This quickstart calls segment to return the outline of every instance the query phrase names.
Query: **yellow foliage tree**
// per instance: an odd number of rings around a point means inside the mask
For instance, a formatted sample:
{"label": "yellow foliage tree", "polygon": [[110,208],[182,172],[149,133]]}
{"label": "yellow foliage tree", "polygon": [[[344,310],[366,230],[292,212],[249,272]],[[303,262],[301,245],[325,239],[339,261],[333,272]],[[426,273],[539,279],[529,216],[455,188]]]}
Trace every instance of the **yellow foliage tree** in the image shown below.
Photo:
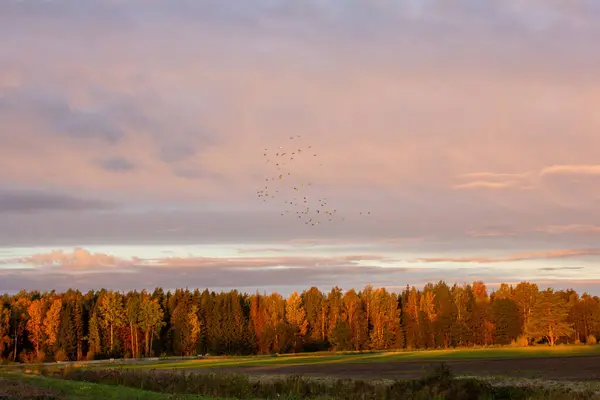
{"label": "yellow foliage tree", "polygon": [[58,335],[60,324],[60,315],[62,307],[62,299],[55,299],[46,313],[43,323],[43,330],[45,334],[46,339],[46,343],[50,349],[55,346],[58,339]]}
{"label": "yellow foliage tree", "polygon": [[38,299],[32,302],[27,309],[27,313],[29,317],[26,324],[26,328],[29,334],[29,338],[30,342],[34,345],[36,357],[39,358],[40,354],[40,347],[43,342],[44,338],[43,319],[44,321],[44,305],[42,301]]}

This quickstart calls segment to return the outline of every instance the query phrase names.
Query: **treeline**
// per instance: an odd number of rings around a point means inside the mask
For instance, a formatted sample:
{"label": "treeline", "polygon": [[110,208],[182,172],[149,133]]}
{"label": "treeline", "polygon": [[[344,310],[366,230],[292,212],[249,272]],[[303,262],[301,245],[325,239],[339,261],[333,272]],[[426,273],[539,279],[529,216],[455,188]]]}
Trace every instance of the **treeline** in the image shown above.
{"label": "treeline", "polygon": [[400,294],[367,286],[361,291],[343,291],[337,287],[325,294],[315,287],[285,298],[278,294],[244,294],[234,291],[217,293],[204,290],[165,292],[159,288],[150,293],[133,291],[126,293],[103,290],[84,293],[73,290],[62,293],[21,292],[13,296],[0,296],[0,358],[22,362],[79,360],[114,357],[140,357],[166,355],[227,354],[260,354],[326,350],[423,349],[518,344],[595,343],[600,333],[600,298],[585,293],[580,296],[574,291],[539,290],[535,283],[522,282],[513,287],[505,284],[489,295],[484,282],[450,286],[441,281],[436,284],[428,284],[421,290],[408,286]]}

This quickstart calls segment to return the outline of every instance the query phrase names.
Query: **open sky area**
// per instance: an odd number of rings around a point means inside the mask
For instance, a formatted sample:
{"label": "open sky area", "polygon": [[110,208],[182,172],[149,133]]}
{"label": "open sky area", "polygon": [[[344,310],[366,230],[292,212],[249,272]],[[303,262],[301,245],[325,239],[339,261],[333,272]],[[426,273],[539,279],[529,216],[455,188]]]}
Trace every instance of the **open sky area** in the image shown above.
{"label": "open sky area", "polygon": [[[537,281],[541,287],[570,288],[600,295],[600,23],[600,3],[596,0],[454,0],[353,1],[193,0],[0,0],[0,292],[28,290],[177,288],[181,287],[288,293],[312,287],[362,288],[366,283],[395,289],[437,281],[464,283],[481,279],[494,289],[500,282]],[[311,184],[311,196],[325,196],[343,218],[312,227],[283,214],[283,206],[256,197],[272,169],[262,152],[290,144],[290,137],[318,153],[314,162],[298,162],[293,178]]]}

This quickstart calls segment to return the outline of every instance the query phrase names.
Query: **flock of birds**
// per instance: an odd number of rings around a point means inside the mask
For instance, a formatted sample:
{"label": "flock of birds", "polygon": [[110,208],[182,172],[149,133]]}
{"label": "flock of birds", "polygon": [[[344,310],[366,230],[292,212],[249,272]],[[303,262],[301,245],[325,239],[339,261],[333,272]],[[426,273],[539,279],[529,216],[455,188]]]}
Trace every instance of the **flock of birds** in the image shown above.
{"label": "flock of birds", "polygon": [[[300,168],[308,162],[315,160],[314,165],[323,166],[318,157],[318,153],[314,151],[312,145],[303,146],[299,143],[300,135],[290,136],[288,145],[282,145],[272,149],[264,148],[263,155],[264,162],[271,167],[272,173],[264,178],[264,187],[257,190],[256,194],[258,199],[265,203],[276,203],[284,206],[280,211],[281,216],[290,216],[306,225],[315,226],[336,220],[345,220],[345,217],[338,212],[337,208],[329,203],[327,197],[319,196],[317,187],[310,182],[302,180],[302,173]],[[360,211],[359,215],[371,215],[370,211]]]}

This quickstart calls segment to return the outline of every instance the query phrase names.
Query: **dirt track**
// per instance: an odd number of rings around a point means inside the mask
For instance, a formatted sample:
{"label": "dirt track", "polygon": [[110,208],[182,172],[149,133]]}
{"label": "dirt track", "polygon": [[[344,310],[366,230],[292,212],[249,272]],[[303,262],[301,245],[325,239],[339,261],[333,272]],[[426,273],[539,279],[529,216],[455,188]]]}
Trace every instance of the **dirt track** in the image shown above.
{"label": "dirt track", "polygon": [[[600,356],[583,356],[577,357],[529,358],[509,359],[483,360],[479,359],[454,361],[445,361],[457,375],[466,374],[470,375],[491,376],[532,377],[559,380],[600,380]],[[319,377],[354,378],[388,379],[401,378],[416,378],[422,376],[425,371],[440,362],[408,362],[369,363],[337,363],[302,365],[262,366],[225,368],[229,371],[265,375],[281,375],[296,374]]]}

